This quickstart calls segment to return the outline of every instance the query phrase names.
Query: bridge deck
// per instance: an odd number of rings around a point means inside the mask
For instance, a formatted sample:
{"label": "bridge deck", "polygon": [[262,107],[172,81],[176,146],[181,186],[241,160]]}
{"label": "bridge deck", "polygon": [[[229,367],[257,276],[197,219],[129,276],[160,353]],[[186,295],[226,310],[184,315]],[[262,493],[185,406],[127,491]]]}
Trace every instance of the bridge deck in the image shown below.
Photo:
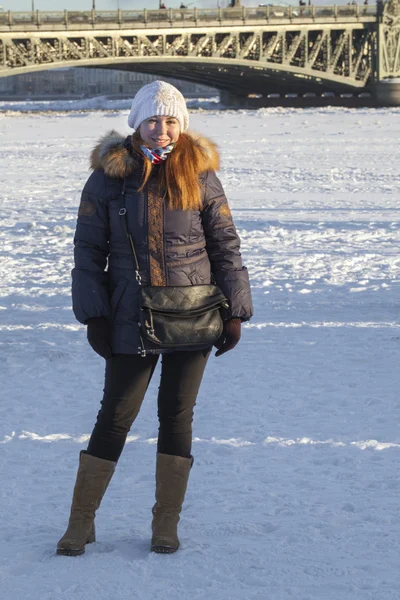
{"label": "bridge deck", "polygon": [[327,6],[315,5],[300,7],[284,6],[278,5],[224,9],[180,9],[128,11],[70,11],[0,12],[0,32],[55,31],[67,30],[72,31],[131,29],[157,29],[207,27],[227,27],[249,25],[287,24],[295,22],[303,24],[311,23],[358,22],[373,22],[376,18],[376,6],[353,5]]}

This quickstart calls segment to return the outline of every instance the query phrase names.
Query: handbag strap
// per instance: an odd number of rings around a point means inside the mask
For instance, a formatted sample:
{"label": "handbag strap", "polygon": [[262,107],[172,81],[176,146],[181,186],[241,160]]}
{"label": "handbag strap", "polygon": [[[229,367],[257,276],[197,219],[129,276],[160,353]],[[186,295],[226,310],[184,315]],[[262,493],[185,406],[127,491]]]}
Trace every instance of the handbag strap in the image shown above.
{"label": "handbag strap", "polygon": [[134,264],[136,279],[140,287],[142,285],[138,260],[132,236],[129,231],[128,226],[127,212],[125,204],[126,183],[126,179],[124,177],[123,184],[121,193],[122,199],[122,206],[119,211],[119,215],[123,217],[124,226],[125,230],[129,243],[132,252],[132,256]]}

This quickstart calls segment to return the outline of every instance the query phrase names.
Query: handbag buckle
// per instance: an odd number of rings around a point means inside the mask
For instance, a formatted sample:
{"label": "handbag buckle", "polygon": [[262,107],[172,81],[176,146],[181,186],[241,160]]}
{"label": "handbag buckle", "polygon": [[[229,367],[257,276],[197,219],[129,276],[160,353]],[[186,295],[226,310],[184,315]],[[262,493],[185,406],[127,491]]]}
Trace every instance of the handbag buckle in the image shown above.
{"label": "handbag buckle", "polygon": [[145,323],[145,325],[147,333],[151,336],[154,337],[154,325],[152,312],[153,311],[149,310],[149,317],[150,323],[146,318]]}
{"label": "handbag buckle", "polygon": [[141,346],[138,346],[138,353],[141,357],[145,357],[146,355],[146,349],[145,349],[142,337],[141,336],[139,337]]}
{"label": "handbag buckle", "polygon": [[154,327],[151,325],[146,321],[145,324],[146,329],[147,333],[151,336],[154,336]]}

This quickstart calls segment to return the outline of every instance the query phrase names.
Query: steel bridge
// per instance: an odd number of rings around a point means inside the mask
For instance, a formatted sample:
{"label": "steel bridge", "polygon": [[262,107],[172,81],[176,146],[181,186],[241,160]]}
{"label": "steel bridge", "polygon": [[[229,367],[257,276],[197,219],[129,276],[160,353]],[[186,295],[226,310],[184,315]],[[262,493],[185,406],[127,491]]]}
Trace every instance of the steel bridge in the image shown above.
{"label": "steel bridge", "polygon": [[[0,77],[52,68],[86,66],[136,71],[179,78],[209,85],[238,97],[253,95],[265,96],[274,92],[358,92],[395,89],[400,73],[400,0],[391,0],[372,6],[355,4],[343,6],[263,6],[251,8],[154,10],[129,11],[43,12],[0,12]],[[381,85],[388,80],[394,85]]]}

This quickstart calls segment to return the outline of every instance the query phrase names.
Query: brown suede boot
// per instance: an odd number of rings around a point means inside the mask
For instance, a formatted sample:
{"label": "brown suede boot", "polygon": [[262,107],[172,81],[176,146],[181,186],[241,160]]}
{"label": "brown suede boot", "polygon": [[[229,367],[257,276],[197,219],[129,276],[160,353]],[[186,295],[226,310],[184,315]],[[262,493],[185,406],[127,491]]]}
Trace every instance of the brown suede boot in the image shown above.
{"label": "brown suede boot", "polygon": [[101,501],[110,481],[117,463],[95,457],[82,450],[74,490],[70,516],[67,530],[57,545],[57,555],[77,556],[83,554],[87,543],[95,542],[95,511],[99,508]]}
{"label": "brown suede boot", "polygon": [[179,547],[179,540],[177,534],[177,528],[180,517],[180,514],[186,491],[189,475],[193,462],[193,457],[189,458],[158,453],[156,467],[156,503],[153,507],[152,512],[153,513],[151,551],[158,553],[175,553]]}

